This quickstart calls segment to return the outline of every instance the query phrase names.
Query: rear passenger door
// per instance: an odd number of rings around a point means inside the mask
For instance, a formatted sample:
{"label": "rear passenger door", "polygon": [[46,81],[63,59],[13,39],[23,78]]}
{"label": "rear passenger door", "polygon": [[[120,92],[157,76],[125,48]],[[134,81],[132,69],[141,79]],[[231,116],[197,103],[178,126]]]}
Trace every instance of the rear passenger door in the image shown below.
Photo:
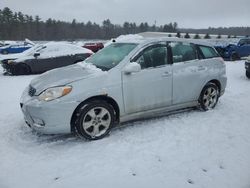
{"label": "rear passenger door", "polygon": [[169,45],[172,51],[173,65],[173,104],[179,104],[187,102],[191,102],[197,100],[204,83],[204,80],[207,76],[205,63],[203,60],[199,60],[198,53],[196,46],[190,43],[178,42],[170,42]]}

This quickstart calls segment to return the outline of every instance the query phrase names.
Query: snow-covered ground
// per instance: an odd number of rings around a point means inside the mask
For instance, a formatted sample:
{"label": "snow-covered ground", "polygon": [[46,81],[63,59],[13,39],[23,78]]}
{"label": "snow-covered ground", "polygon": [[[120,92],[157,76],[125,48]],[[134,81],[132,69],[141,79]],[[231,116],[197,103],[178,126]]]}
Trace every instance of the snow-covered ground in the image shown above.
{"label": "snow-covered ground", "polygon": [[220,100],[216,108],[212,111],[204,112],[196,110],[144,121],[129,123],[113,131],[110,136],[98,141],[88,142],[75,138],[70,135],[60,136],[41,136],[33,132],[25,125],[19,105],[19,99],[22,91],[35,76],[0,76],[0,188],[56,188],[81,187],[108,188],[112,187],[137,188],[183,188],[187,187],[204,188],[250,188],[250,81],[245,77],[244,64],[242,60],[241,62],[227,62],[228,86],[225,94]]}

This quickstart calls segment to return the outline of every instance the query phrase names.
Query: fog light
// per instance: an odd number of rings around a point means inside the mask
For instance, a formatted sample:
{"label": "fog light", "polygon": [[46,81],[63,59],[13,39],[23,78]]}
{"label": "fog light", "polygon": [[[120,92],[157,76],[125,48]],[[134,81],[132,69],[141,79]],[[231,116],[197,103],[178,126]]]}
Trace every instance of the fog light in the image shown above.
{"label": "fog light", "polygon": [[33,125],[37,127],[44,127],[45,125],[44,121],[40,119],[36,118],[32,118],[34,122]]}

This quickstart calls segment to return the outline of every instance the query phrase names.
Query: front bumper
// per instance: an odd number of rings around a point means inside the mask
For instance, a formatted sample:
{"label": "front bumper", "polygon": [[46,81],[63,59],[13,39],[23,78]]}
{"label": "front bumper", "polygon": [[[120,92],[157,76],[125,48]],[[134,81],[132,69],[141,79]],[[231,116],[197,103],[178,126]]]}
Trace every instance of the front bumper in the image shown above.
{"label": "front bumper", "polygon": [[78,104],[77,102],[73,102],[63,101],[62,98],[54,100],[49,102],[39,101],[36,96],[32,97],[31,98],[28,94],[27,88],[24,92],[23,96],[22,96],[20,105],[24,116],[25,121],[30,127],[38,132],[45,134],[62,134],[71,133],[71,126],[70,124],[72,115]]}
{"label": "front bumper", "polygon": [[14,64],[10,64],[7,62],[11,60],[4,60],[0,62],[2,63],[1,64],[4,70],[5,71],[9,73],[13,73],[15,69],[15,65]]}

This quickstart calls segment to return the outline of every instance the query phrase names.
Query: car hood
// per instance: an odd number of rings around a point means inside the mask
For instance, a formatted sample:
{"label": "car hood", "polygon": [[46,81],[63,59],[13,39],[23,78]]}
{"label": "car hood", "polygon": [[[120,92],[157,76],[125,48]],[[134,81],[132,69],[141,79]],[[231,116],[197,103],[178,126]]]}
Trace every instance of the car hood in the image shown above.
{"label": "car hood", "polygon": [[29,55],[26,55],[22,56],[16,59],[13,63],[22,63],[28,60],[30,60],[34,59],[34,57]]}
{"label": "car hood", "polygon": [[12,59],[14,60],[15,59],[22,57],[23,54],[21,53],[16,53],[18,54],[14,54],[2,55],[0,57],[0,61],[6,60],[7,58],[7,60]]}
{"label": "car hood", "polygon": [[42,74],[31,81],[30,85],[34,88],[36,89],[36,95],[39,94],[46,89],[49,88],[53,87],[66,85],[71,83],[77,81],[91,77],[99,76],[105,74],[105,72],[100,69],[97,68],[93,65],[82,62],[74,65],[67,66],[62,68],[54,69],[43,74]]}

